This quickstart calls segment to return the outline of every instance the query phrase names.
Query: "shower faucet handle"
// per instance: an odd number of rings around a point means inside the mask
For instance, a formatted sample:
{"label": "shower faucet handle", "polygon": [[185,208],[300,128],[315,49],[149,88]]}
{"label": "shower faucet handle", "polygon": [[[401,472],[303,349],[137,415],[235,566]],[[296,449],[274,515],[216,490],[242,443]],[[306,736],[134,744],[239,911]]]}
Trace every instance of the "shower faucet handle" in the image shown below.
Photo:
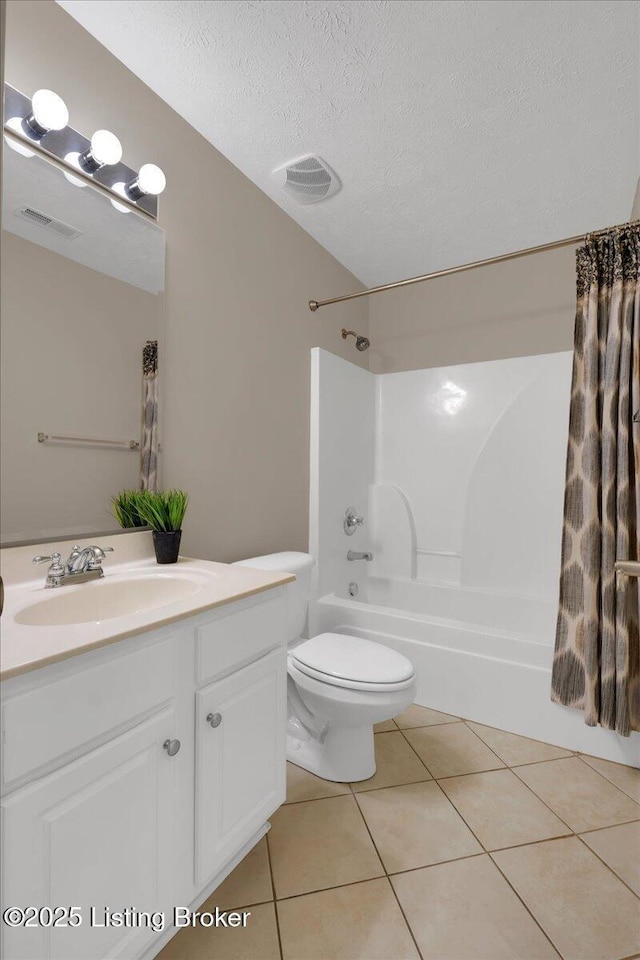
{"label": "shower faucet handle", "polygon": [[364,517],[360,516],[354,508],[348,508],[344,515],[343,522],[343,528],[345,533],[349,536],[353,535],[359,527],[363,526],[365,522]]}

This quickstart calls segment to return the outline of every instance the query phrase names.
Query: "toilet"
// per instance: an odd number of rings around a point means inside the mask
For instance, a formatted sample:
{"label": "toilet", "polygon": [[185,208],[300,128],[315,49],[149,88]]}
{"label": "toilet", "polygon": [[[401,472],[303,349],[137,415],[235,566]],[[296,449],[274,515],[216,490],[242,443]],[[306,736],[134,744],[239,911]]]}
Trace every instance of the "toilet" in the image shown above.
{"label": "toilet", "polygon": [[375,768],[373,725],[397,715],[413,702],[416,691],[415,670],[408,659],[382,644],[347,634],[323,633],[304,641],[300,639],[307,618],[313,557],[305,553],[285,552],[239,561],[237,565],[295,574],[297,580],[288,587],[288,709],[287,756],[290,761],[324,779],[340,782],[355,782],[373,777]]}

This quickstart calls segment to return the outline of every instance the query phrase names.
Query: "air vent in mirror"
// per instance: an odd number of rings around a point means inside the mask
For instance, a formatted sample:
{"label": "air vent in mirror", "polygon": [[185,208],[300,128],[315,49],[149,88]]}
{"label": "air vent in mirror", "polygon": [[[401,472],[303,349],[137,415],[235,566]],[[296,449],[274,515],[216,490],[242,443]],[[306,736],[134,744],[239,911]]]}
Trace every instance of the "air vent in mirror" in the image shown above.
{"label": "air vent in mirror", "polygon": [[19,216],[33,224],[52,231],[67,239],[74,239],[81,235],[81,231],[66,223],[50,216],[32,207],[26,206],[22,206],[14,211],[15,215]]}

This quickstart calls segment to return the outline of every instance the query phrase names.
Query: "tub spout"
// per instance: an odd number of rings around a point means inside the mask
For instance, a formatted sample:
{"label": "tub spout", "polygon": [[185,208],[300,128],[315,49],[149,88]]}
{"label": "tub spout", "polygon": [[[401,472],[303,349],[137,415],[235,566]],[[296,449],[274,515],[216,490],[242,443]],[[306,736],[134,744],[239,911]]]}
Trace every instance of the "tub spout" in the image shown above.
{"label": "tub spout", "polygon": [[350,550],[347,553],[347,561],[354,561],[359,560],[372,561],[373,559],[373,554],[370,552],[362,552]]}

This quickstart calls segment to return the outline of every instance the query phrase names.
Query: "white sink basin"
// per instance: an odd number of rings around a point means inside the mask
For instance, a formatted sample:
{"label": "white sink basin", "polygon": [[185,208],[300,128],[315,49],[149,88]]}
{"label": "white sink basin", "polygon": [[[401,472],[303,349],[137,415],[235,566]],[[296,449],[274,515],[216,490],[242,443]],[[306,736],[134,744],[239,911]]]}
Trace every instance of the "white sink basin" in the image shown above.
{"label": "white sink basin", "polygon": [[23,608],[16,613],[15,621],[21,625],[49,627],[103,621],[169,605],[187,598],[203,589],[203,582],[199,579],[167,574],[158,574],[153,576],[134,576],[116,580],[106,579],[78,586],[56,588],[53,595]]}

